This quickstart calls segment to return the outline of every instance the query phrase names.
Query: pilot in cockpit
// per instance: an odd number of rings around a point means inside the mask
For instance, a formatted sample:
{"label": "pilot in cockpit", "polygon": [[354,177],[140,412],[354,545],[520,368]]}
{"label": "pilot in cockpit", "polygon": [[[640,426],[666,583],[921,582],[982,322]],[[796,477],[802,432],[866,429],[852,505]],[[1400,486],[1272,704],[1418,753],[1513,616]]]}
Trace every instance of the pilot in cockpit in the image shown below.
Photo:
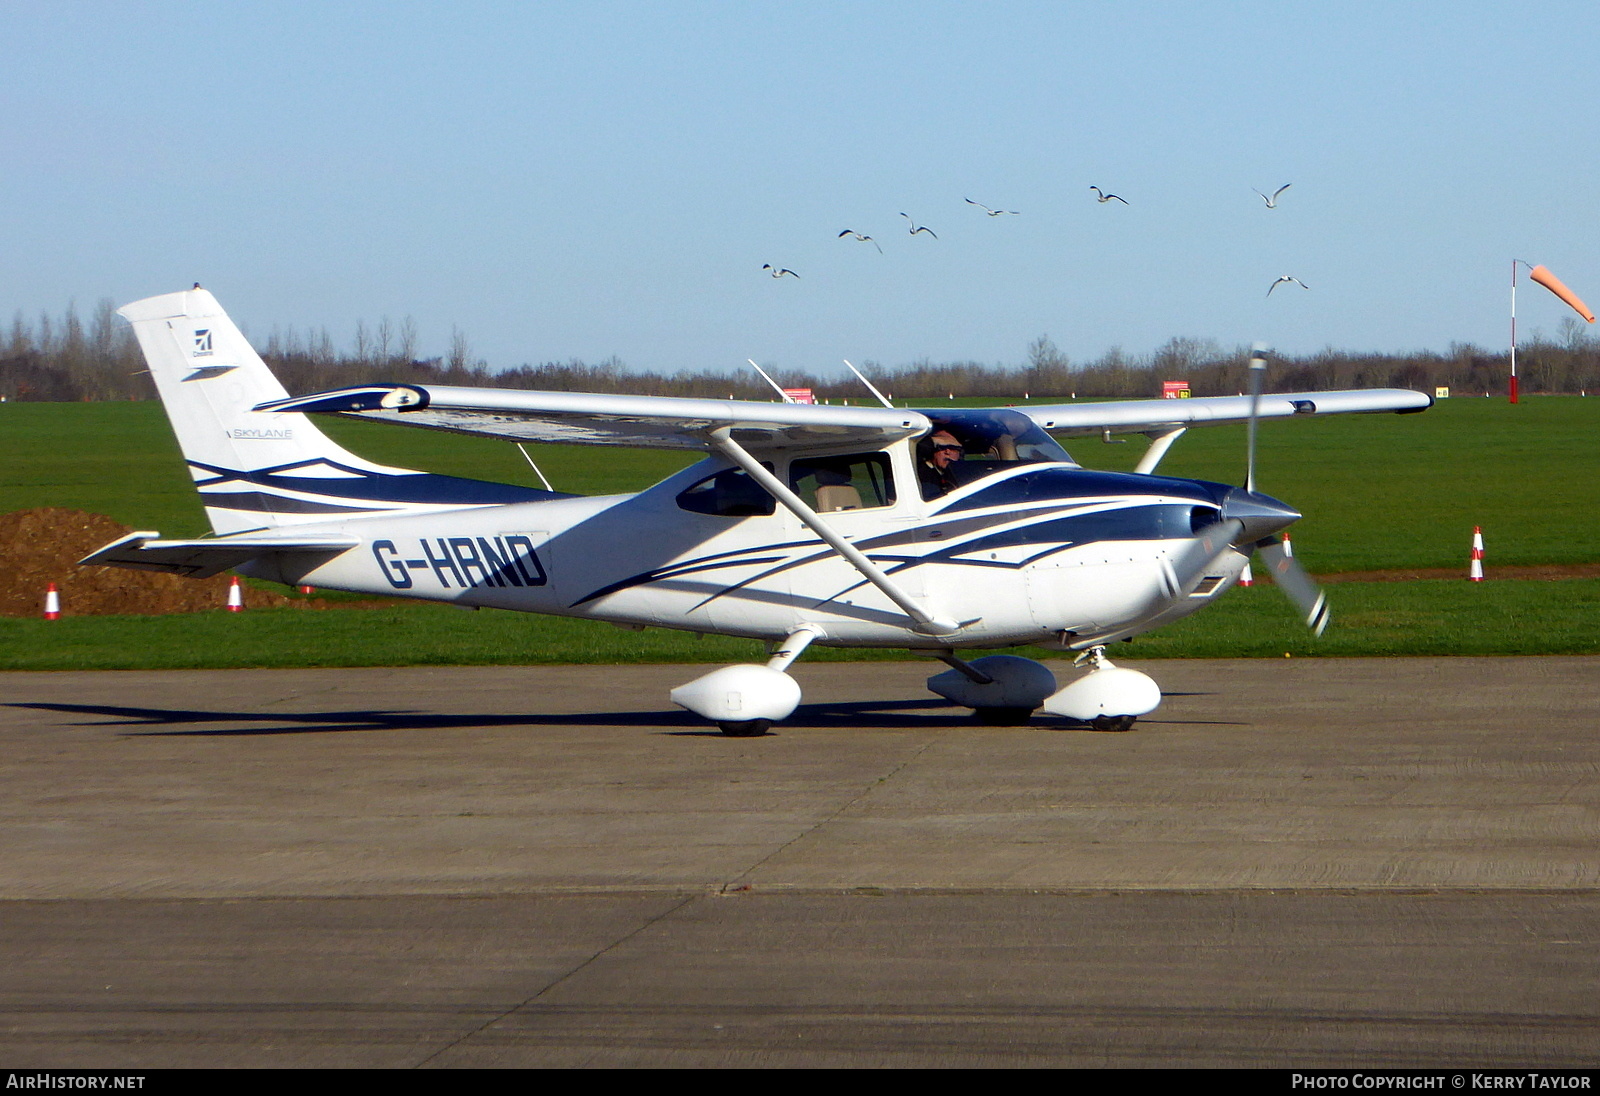
{"label": "pilot in cockpit", "polygon": [[1030,419],[1011,408],[955,409],[928,416],[933,420],[933,431],[916,444],[917,469],[924,499],[934,499],[990,476],[1013,469],[1020,463],[1073,463],[1067,453]]}
{"label": "pilot in cockpit", "polygon": [[939,430],[924,438],[917,446],[917,470],[923,498],[927,501],[941,496],[959,486],[950,471],[950,467],[962,461],[964,448],[959,440],[951,433],[945,430]]}

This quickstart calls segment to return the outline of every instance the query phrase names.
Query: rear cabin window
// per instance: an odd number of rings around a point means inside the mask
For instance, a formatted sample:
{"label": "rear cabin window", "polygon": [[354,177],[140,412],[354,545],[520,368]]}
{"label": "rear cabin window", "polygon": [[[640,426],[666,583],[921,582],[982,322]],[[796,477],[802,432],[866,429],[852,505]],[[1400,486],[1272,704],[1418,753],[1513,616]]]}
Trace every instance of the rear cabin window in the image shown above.
{"label": "rear cabin window", "polygon": [[888,454],[877,453],[798,459],[790,463],[790,486],[810,507],[819,513],[893,506],[896,498]]}
{"label": "rear cabin window", "polygon": [[[678,507],[690,512],[727,517],[768,516],[775,512],[775,499],[740,468],[732,468],[724,470],[697,482],[680,493],[676,499]],[[773,466],[763,461],[763,466],[771,471]]]}

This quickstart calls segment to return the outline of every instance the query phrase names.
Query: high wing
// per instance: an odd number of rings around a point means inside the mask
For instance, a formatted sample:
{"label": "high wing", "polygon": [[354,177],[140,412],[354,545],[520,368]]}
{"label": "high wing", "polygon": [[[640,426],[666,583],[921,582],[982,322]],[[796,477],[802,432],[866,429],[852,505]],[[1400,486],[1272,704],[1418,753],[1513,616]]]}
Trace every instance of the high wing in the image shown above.
{"label": "high wing", "polygon": [[321,412],[508,440],[699,450],[715,448],[710,434],[726,428],[741,445],[764,450],[802,450],[854,444],[878,449],[896,440],[928,431],[931,422],[919,412],[901,409],[778,404],[739,401],[446,386],[368,385],[261,403],[253,410],[268,412]]}
{"label": "high wing", "polygon": [[79,561],[80,565],[113,566],[176,574],[194,578],[206,578],[255,558],[272,553],[302,553],[336,555],[360,544],[358,537],[342,534],[326,534],[314,537],[248,535],[190,540],[161,540],[158,532],[143,531],[130,534],[100,549]]}
{"label": "high wing", "polygon": [[[1159,399],[1022,406],[1016,408],[1051,433],[1070,435],[1146,432],[1157,433],[1190,426],[1244,423],[1251,417],[1251,395],[1228,397],[1205,397],[1182,399]],[[1345,413],[1416,413],[1430,408],[1434,399],[1422,393],[1400,389],[1359,390],[1264,394],[1260,398],[1259,417],[1268,418]]]}

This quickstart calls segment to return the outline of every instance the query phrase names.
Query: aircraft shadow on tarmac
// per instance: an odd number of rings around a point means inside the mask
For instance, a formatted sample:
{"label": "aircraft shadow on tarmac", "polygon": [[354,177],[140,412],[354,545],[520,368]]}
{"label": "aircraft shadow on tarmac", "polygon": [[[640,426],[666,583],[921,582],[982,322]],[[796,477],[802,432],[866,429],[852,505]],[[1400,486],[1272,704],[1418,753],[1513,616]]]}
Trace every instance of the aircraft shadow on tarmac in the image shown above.
{"label": "aircraft shadow on tarmac", "polygon": [[[722,738],[721,732],[688,712],[675,709],[651,711],[569,713],[450,713],[369,709],[293,713],[161,708],[36,702],[7,704],[16,707],[108,718],[80,723],[86,726],[147,726],[173,729],[132,731],[136,734],[221,736],[394,730],[540,726],[601,726],[650,728],[677,735],[705,733]],[[924,728],[967,723],[967,718],[941,699],[801,706],[783,727],[849,727],[887,729]],[[195,724],[220,724],[224,726],[199,727]]]}
{"label": "aircraft shadow on tarmac", "polygon": [[[667,735],[725,737],[689,712],[672,709],[642,712],[472,714],[371,709],[299,713],[182,709],[15,701],[5,706],[108,718],[82,722],[79,726],[146,726],[159,729],[129,731],[133,735],[194,736],[210,737],[500,727],[579,726],[648,728]],[[976,725],[969,714],[936,698],[804,705],[772,732],[795,729],[926,730]],[[1082,730],[1086,727],[1061,718],[1038,717],[1029,725],[1041,730]],[[1239,725],[1216,722],[1146,720],[1150,724],[1185,725]],[[231,726],[193,727],[197,724],[235,724]]]}

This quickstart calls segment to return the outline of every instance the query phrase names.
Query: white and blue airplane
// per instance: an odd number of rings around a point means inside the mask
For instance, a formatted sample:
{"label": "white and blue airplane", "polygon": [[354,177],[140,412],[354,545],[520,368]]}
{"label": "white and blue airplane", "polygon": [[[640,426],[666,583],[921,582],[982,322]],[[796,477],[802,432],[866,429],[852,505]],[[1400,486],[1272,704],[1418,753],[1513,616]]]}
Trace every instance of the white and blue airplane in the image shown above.
{"label": "white and blue airplane", "polygon": [[[1254,425],[1258,418],[1426,410],[1432,398],[1403,389],[1261,395],[1262,356],[1252,361],[1253,395],[976,409],[849,407],[400,384],[367,385],[291,398],[209,292],[198,288],[133,302],[119,311],[132,324],[215,534],[184,541],[136,531],[81,561],[204,577],[226,570],[281,583],[767,640],[768,662],[722,667],[672,691],[671,700],[737,736],[759,735],[794,712],[802,692],[787,670],[809,645],[911,649],[949,664],[928,687],[989,723],[1023,723],[1038,709],[1103,729],[1125,730],[1161,702],[1153,679],[1105,659],[1104,646],[1188,616],[1228,590],[1256,551],[1315,631],[1327,624],[1325,599],[1275,537],[1301,515],[1253,488]],[[373,464],[333,443],[308,416],[318,412],[508,440],[701,451],[704,459],[637,494],[585,497]],[[1155,466],[1188,426],[1243,422],[1252,428],[1246,487],[1158,476]],[[1082,469],[1050,435],[1146,434],[1153,442],[1133,474]],[[1043,663],[1007,654],[964,660],[957,651],[1028,645],[1078,652],[1087,670],[1063,688]]]}

